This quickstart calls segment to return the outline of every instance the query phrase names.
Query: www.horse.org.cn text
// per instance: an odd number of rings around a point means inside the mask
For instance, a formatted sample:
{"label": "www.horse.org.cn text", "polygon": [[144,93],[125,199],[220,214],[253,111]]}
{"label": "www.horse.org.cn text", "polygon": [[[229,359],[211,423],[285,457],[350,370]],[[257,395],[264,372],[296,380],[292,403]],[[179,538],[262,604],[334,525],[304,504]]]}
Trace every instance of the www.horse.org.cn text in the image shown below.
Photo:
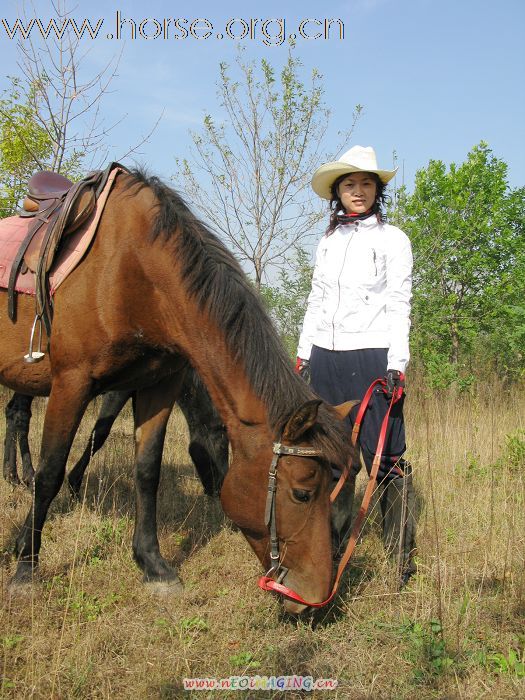
{"label": "www.horse.org.cn text", "polygon": [[76,19],[71,17],[46,20],[39,18],[9,20],[5,18],[1,19],[2,35],[12,40],[26,40],[38,36],[43,39],[61,39],[68,30],[74,33],[78,39],[137,40],[171,40],[178,41],[187,39],[202,40],[241,40],[258,41],[267,46],[279,46],[287,40],[344,40],[344,22],[337,18],[308,18],[293,22],[284,18],[231,18],[219,24],[204,18],[146,18],[138,19],[124,16],[118,9],[112,21],[103,18],[93,19]]}

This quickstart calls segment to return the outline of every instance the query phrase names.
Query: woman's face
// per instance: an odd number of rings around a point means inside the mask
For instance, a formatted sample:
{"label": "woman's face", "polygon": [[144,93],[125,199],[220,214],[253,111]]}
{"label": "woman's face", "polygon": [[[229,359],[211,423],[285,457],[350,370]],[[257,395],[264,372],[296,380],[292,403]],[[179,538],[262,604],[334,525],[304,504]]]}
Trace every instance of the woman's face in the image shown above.
{"label": "woman's face", "polygon": [[373,206],[375,200],[377,187],[376,180],[372,174],[365,172],[357,172],[348,174],[338,185],[337,192],[340,199],[346,212],[360,214],[365,212]]}

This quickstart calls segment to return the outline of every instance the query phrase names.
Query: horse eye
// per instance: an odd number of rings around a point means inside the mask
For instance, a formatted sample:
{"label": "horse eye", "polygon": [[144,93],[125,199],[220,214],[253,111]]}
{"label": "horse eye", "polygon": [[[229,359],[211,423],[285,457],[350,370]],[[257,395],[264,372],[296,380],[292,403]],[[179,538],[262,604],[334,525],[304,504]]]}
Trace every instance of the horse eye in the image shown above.
{"label": "horse eye", "polygon": [[309,501],[311,496],[311,492],[306,490],[294,489],[292,491],[295,499],[300,502],[305,503]]}

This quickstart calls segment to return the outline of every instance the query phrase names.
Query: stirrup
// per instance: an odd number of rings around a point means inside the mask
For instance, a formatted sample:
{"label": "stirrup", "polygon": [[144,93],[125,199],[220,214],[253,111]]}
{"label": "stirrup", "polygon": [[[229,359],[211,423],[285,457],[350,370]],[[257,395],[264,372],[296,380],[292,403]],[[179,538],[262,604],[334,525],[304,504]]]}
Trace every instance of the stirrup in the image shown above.
{"label": "stirrup", "polygon": [[[42,319],[40,315],[36,314],[33,324],[30,337],[29,350],[28,354],[24,355],[24,361],[29,364],[40,362],[44,357],[45,353],[41,351],[42,337]],[[37,322],[39,326],[38,350],[33,351],[33,343]]]}

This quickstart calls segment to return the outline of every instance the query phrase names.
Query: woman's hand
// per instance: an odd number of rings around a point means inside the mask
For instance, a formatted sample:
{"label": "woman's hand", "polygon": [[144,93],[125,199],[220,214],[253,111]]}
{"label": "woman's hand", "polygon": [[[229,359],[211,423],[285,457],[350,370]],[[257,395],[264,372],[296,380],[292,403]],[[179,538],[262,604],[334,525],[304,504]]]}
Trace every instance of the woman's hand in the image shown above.
{"label": "woman's hand", "polygon": [[390,400],[395,391],[397,397],[400,398],[404,390],[405,384],[405,375],[398,370],[388,369],[386,375],[386,395]]}
{"label": "woman's hand", "polygon": [[295,372],[299,374],[308,384],[310,380],[310,361],[302,359],[297,357],[295,368]]}

